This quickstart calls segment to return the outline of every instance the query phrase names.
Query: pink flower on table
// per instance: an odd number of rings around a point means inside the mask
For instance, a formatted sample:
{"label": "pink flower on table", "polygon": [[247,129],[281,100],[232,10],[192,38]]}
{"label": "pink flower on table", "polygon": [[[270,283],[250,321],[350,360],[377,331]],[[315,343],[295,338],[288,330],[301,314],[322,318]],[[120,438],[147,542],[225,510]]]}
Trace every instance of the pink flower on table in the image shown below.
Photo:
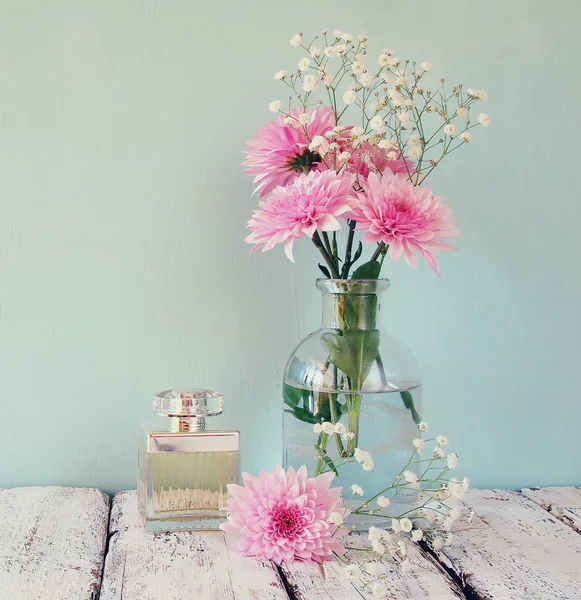
{"label": "pink flower on table", "polygon": [[299,175],[290,185],[277,187],[267,199],[260,202],[260,209],[256,210],[248,225],[251,232],[244,241],[255,244],[251,253],[262,247],[262,251],[270,250],[277,244],[285,242],[285,254],[294,263],[293,250],[294,241],[306,236],[312,238],[316,231],[336,231],[342,227],[337,218],[350,211],[358,201],[353,188],[354,175],[336,173],[330,170],[319,172],[315,171]]}
{"label": "pink flower on table", "polygon": [[308,479],[306,467],[302,467],[296,471],[291,467],[286,471],[277,463],[273,473],[260,472],[259,477],[243,473],[244,486],[233,484],[227,486],[231,496],[225,509],[231,513],[231,519],[220,527],[224,532],[243,535],[237,549],[245,555],[279,563],[283,561],[309,561],[320,562],[333,559],[333,553],[345,550],[338,539],[348,534],[347,530],[338,528],[329,522],[332,513],[345,513],[341,494],[342,488],[329,488],[334,477],[333,473],[327,473]]}
{"label": "pink flower on table", "polygon": [[359,194],[359,204],[349,216],[359,222],[358,229],[368,229],[362,241],[370,243],[383,242],[389,246],[389,253],[395,262],[403,255],[407,263],[413,267],[417,266],[417,253],[422,255],[436,273],[440,276],[434,255],[438,251],[452,251],[457,248],[441,240],[454,237],[461,233],[454,227],[456,222],[452,217],[452,209],[440,202],[440,197],[433,197],[431,188],[415,186],[402,174],[396,174],[387,169],[380,175],[371,172],[363,189]]}
{"label": "pink flower on table", "polygon": [[[306,111],[302,108],[292,110],[289,117],[282,115],[276,120],[270,122],[256,133],[254,139],[248,142],[248,150],[244,165],[248,168],[243,172],[255,176],[254,181],[260,196],[265,196],[278,186],[285,185],[292,181],[298,174],[306,170],[327,168],[322,162],[318,153],[309,150],[309,145],[315,136],[322,136],[336,125],[335,116],[331,107],[322,106]],[[299,120],[303,114],[308,115],[308,124],[301,124]]]}

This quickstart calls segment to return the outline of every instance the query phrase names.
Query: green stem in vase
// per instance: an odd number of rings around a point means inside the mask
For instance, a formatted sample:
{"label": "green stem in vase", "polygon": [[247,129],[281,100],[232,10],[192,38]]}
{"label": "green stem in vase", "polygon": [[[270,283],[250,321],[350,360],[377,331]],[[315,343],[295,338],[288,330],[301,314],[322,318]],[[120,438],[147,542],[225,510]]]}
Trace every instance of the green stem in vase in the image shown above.
{"label": "green stem in vase", "polygon": [[353,456],[355,450],[358,446],[359,442],[359,426],[361,407],[361,401],[362,397],[361,394],[350,394],[348,399],[349,405],[349,431],[354,434],[354,438],[349,443],[349,456]]}

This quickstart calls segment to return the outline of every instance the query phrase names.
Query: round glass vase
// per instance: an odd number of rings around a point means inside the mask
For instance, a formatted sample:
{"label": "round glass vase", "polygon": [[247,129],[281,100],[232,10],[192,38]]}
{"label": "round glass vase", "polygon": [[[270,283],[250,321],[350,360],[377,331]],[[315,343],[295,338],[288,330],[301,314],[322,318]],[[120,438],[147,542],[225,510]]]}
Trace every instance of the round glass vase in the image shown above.
{"label": "round glass vase", "polygon": [[[413,451],[412,440],[418,436],[417,424],[420,420],[421,383],[417,371],[417,363],[409,349],[381,328],[382,296],[389,286],[388,279],[368,280],[317,279],[316,286],[322,292],[323,310],[321,327],[302,340],[292,354],[285,368],[283,387],[283,462],[285,467],[306,465],[310,476],[332,471],[337,475],[336,485],[342,485],[346,504],[353,508],[369,503],[352,521],[360,525],[370,525],[376,520],[367,513],[377,510],[376,497],[383,494],[392,501],[391,510],[379,512],[394,514],[412,502],[412,498],[399,495],[397,486],[384,494],[385,489],[397,483]],[[314,425],[332,423],[337,433],[315,432]],[[362,497],[352,495],[352,487],[355,483],[365,491]],[[371,458],[361,454],[361,450],[370,453]]]}

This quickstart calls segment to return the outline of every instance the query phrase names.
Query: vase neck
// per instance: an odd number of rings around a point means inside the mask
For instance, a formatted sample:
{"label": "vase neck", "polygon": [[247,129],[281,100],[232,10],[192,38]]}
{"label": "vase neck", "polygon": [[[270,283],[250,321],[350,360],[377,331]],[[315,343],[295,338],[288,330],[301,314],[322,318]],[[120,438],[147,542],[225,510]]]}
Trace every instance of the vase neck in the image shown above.
{"label": "vase neck", "polygon": [[379,296],[390,284],[385,280],[318,280],[317,285],[323,294],[322,328],[329,328],[343,330],[373,330],[378,327],[380,307]]}

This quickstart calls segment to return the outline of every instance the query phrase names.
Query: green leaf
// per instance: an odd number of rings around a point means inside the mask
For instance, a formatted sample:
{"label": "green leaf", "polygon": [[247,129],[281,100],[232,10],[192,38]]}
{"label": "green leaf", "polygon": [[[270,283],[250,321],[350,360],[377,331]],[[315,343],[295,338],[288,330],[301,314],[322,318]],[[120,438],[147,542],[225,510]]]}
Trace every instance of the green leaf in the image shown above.
{"label": "green leaf", "polygon": [[338,471],[333,462],[325,452],[322,456],[323,460],[335,474],[338,478],[339,474]]}
{"label": "green leaf", "polygon": [[360,241],[352,261],[350,262],[355,263],[361,257],[363,248],[361,241]]}
{"label": "green leaf", "polygon": [[313,415],[313,413],[305,409],[297,407],[292,410],[288,409],[285,409],[284,412],[291,414],[297,419],[306,423],[313,424],[320,423],[321,421],[320,419]]}
{"label": "green leaf", "polygon": [[319,263],[318,266],[321,271],[325,276],[326,277],[330,279],[331,277],[329,270],[323,265]]}
{"label": "green leaf", "polygon": [[408,391],[403,391],[400,393],[404,405],[411,413],[413,421],[417,424],[422,421],[421,420],[420,416],[415,407],[412,394]]}
{"label": "green leaf", "polygon": [[352,380],[353,385],[359,388],[367,376],[378,354],[379,348],[380,335],[378,330],[346,330],[342,332],[328,332],[323,334],[321,339],[323,347],[330,357],[331,362],[335,365]]}
{"label": "green leaf", "polygon": [[370,261],[359,266],[352,274],[352,279],[377,279],[380,273],[381,267],[380,263],[377,261]]}

